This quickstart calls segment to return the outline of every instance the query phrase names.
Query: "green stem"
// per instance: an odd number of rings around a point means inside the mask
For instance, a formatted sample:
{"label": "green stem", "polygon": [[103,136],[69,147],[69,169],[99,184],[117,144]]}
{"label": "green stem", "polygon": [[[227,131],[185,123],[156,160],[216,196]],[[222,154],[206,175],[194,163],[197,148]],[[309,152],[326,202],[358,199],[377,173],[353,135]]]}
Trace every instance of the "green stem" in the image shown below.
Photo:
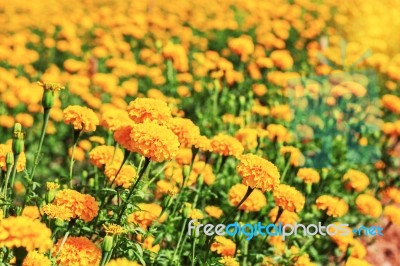
{"label": "green stem", "polygon": [[78,142],[81,132],[80,130],[74,130],[74,145],[73,143],[71,158],[69,170],[69,175],[70,185],[72,188],[72,181],[73,171],[74,161],[75,163],[74,157],[76,146]]}
{"label": "green stem", "polygon": [[185,218],[182,229],[181,230],[178,242],[173,255],[173,259],[172,259],[174,263],[176,260],[176,256],[180,246],[180,244],[182,240],[183,235],[185,230],[188,219],[189,218]]}
{"label": "green stem", "polygon": [[41,133],[39,144],[36,154],[35,154],[33,166],[30,174],[29,175],[30,180],[33,180],[36,168],[38,164],[39,160],[40,154],[44,140],[49,119],[50,111],[50,109],[44,109],[44,117]]}
{"label": "green stem", "polygon": [[280,182],[283,183],[283,182],[290,167],[290,159],[288,159],[283,172],[281,178]]}

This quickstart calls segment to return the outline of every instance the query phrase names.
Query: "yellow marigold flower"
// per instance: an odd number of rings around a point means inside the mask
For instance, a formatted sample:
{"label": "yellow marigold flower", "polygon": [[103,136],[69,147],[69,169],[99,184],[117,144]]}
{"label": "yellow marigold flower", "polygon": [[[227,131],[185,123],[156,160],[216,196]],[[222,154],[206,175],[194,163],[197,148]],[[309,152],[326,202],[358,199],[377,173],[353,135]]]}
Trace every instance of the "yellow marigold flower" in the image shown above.
{"label": "yellow marigold flower", "polygon": [[65,87],[58,83],[50,82],[39,81],[36,83],[45,89],[45,90],[58,91],[64,89]]}
{"label": "yellow marigold flower", "polygon": [[[284,210],[280,216],[277,222],[281,222],[283,225],[288,224],[293,224],[299,220],[299,217],[296,212],[292,212],[287,210]],[[270,220],[270,221],[274,222],[276,220],[278,213],[279,208],[278,207],[274,207],[269,213],[268,216]]]}
{"label": "yellow marigold flower", "polygon": [[197,148],[201,151],[202,151],[206,152],[211,151],[211,140],[205,136],[199,136],[197,139],[196,143],[194,144],[196,148]]}
{"label": "yellow marigold flower", "polygon": [[68,266],[91,265],[99,265],[102,255],[101,249],[99,248],[86,237],[68,237],[57,258],[56,255],[60,248],[63,239],[59,239],[52,251],[53,257],[56,257],[56,261],[57,265]]}
{"label": "yellow marigold flower", "polygon": [[202,210],[196,209],[191,209],[188,215],[189,218],[195,220],[200,220],[204,218],[204,214],[200,211]]}
{"label": "yellow marigold flower", "polygon": [[391,222],[395,224],[400,225],[400,208],[394,205],[389,205],[385,207],[383,212],[384,216],[386,216],[389,220]]}
{"label": "yellow marigold flower", "polygon": [[258,134],[258,132],[256,129],[246,128],[242,128],[237,131],[235,135],[235,138],[239,140],[243,146],[245,150],[251,150],[256,148],[258,144],[257,138]]}
{"label": "yellow marigold flower", "polygon": [[111,163],[115,163],[119,164],[122,163],[124,156],[122,150],[115,147],[114,146],[100,145],[92,149],[89,153],[90,162],[94,165],[99,168],[103,166],[104,165]]}
{"label": "yellow marigold flower", "polygon": [[87,152],[88,151],[92,149],[92,145],[90,141],[85,139],[86,140],[81,140],[78,142],[78,146],[83,149],[83,150]]}
{"label": "yellow marigold flower", "polygon": [[111,235],[120,235],[126,233],[127,233],[127,229],[126,229],[119,225],[115,224],[104,224],[103,227],[106,233],[106,234]]}
{"label": "yellow marigold flower", "polygon": [[235,253],[236,247],[236,243],[231,240],[222,236],[216,236],[214,241],[211,246],[210,250],[222,256],[226,256],[233,257]]}
{"label": "yellow marigold flower", "polygon": [[297,174],[297,178],[298,177],[304,181],[306,183],[318,183],[320,180],[320,176],[318,172],[314,169],[310,168],[300,168]]}
{"label": "yellow marigold flower", "polygon": [[154,253],[158,253],[160,249],[160,244],[154,245],[153,244],[155,240],[154,236],[151,235],[147,236],[143,241],[143,239],[142,235],[138,235],[137,239],[140,241],[144,249],[148,250],[149,251]]}
{"label": "yellow marigold flower", "polygon": [[119,258],[111,260],[105,265],[109,266],[141,266],[135,261],[129,261],[128,259],[124,258]]}
{"label": "yellow marigold flower", "polygon": [[349,207],[345,200],[341,199],[340,198],[327,195],[323,195],[319,197],[318,197],[316,201],[316,205],[318,209],[322,210],[326,210],[327,215],[334,217],[341,217],[345,215],[348,211]]}
{"label": "yellow marigold flower", "polygon": [[51,234],[51,230],[48,228],[38,220],[34,220],[30,218],[22,216],[15,217],[11,216],[0,221],[0,247],[6,247],[11,249],[15,247],[24,247],[28,251],[32,251],[36,249],[40,252],[45,252],[49,250],[52,246]]}
{"label": "yellow marigold flower", "polygon": [[290,106],[288,105],[279,105],[271,107],[270,111],[270,115],[276,119],[281,119],[288,122],[292,120],[292,116]]}
{"label": "yellow marigold flower", "polygon": [[212,153],[213,152],[219,154],[223,156],[232,156],[237,157],[241,155],[243,153],[244,149],[241,143],[235,138],[231,136],[224,134],[220,133],[212,138],[210,144]]}
{"label": "yellow marigold flower", "polygon": [[128,188],[132,185],[135,180],[137,175],[136,170],[134,167],[128,164],[124,164],[119,172],[117,178],[116,175],[117,173],[120,168],[120,163],[115,163],[107,165],[106,165],[104,173],[110,183],[113,182],[116,186],[120,186],[127,189]]}
{"label": "yellow marigold flower", "polygon": [[[74,153],[74,160],[82,162],[85,158],[86,154],[85,152],[81,147],[77,146]],[[72,156],[72,147],[70,147],[68,151],[68,154],[71,158]]]}
{"label": "yellow marigold flower", "polygon": [[108,109],[103,112],[101,116],[100,125],[102,126],[106,129],[112,131],[114,131],[118,129],[123,125],[130,119],[127,111],[119,109],[114,108],[112,109]]}
{"label": "yellow marigold flower", "polygon": [[237,262],[237,260],[235,258],[227,256],[224,256],[223,258],[219,260],[220,263],[225,266],[240,266],[239,262]]}
{"label": "yellow marigold flower", "polygon": [[173,195],[177,194],[179,190],[175,183],[167,181],[168,180],[159,180],[156,184],[156,185],[155,197],[158,199],[164,195],[168,194],[169,195]]}
{"label": "yellow marigold flower", "polygon": [[400,99],[398,96],[394,95],[387,94],[382,97],[381,101],[384,107],[395,114],[400,114]]}
{"label": "yellow marigold flower", "polygon": [[265,159],[253,154],[246,154],[239,157],[240,163],[236,167],[239,176],[243,178],[242,183],[243,184],[252,188],[256,188],[262,190],[263,192],[272,190],[276,188],[279,184],[280,175],[278,170],[276,166],[272,163]]}
{"label": "yellow marigold flower", "polygon": [[[329,236],[332,241],[336,244],[341,252],[346,252],[347,249],[352,242],[353,244],[354,239],[354,235],[352,231],[348,226],[349,234],[345,235],[339,234],[332,234],[335,232],[331,229],[329,229],[330,236]],[[333,224],[337,226],[341,225],[340,224],[339,222],[334,222]]]}
{"label": "yellow marigold flower", "polygon": [[95,131],[96,127],[99,123],[99,119],[93,111],[93,110],[86,107],[84,107],[76,105],[71,105],[64,109],[63,114],[64,112],[64,122],[67,124],[72,124],[75,130],[83,130],[84,132],[88,132]]}
{"label": "yellow marigold flower", "polygon": [[305,202],[305,197],[297,190],[293,187],[284,184],[280,184],[273,192],[273,195],[275,202],[276,205],[286,210],[293,212],[299,212],[303,209]]}
{"label": "yellow marigold flower", "polygon": [[60,186],[59,184],[52,182],[46,182],[46,187],[48,191],[57,190]]}
{"label": "yellow marigold flower", "polygon": [[59,219],[65,221],[70,221],[70,220],[73,216],[73,212],[68,208],[65,206],[60,206],[53,204],[48,204],[42,207],[42,209],[43,213],[47,215],[49,218],[54,219]]}
{"label": "yellow marigold flower", "polygon": [[22,266],[50,266],[51,264],[51,262],[49,258],[48,258],[44,255],[36,251],[32,251],[28,253],[24,260],[22,264]]}
{"label": "yellow marigold flower", "polygon": [[219,207],[210,205],[205,207],[205,211],[209,216],[217,219],[221,218],[221,217],[223,214],[223,212]]}
{"label": "yellow marigold flower", "polygon": [[308,254],[299,254],[299,248],[295,246],[293,246],[290,248],[291,254],[294,258],[293,259],[293,266],[317,266],[316,264],[311,262]]}
{"label": "yellow marigold flower", "polygon": [[190,165],[192,161],[193,155],[192,150],[189,148],[180,148],[175,158],[175,160],[178,164],[183,165]]}
{"label": "yellow marigold flower", "polygon": [[252,55],[255,49],[254,44],[251,37],[247,35],[243,35],[239,37],[231,39],[228,42],[228,46],[231,50],[231,51],[239,56],[240,56],[242,62],[248,61],[250,55]]}
{"label": "yellow marigold flower", "polygon": [[283,241],[281,236],[270,236],[267,241],[268,241],[269,244],[274,247],[274,254],[279,255],[277,254],[281,255],[285,250],[286,246],[285,241]]}
{"label": "yellow marigold flower", "polygon": [[344,175],[342,179],[346,184],[346,188],[350,189],[351,188],[355,190],[357,192],[359,192],[367,188],[370,182],[368,177],[367,176],[367,175],[362,172],[353,169],[349,169]]}
{"label": "yellow marigold flower", "polygon": [[190,147],[196,143],[197,143],[197,140],[200,136],[200,131],[199,127],[194,124],[190,119],[184,118],[177,117],[170,119],[166,124],[168,128],[172,130],[178,137],[178,139],[182,147]]}
{"label": "yellow marigold flower", "polygon": [[[266,206],[267,202],[266,198],[263,193],[259,190],[255,189],[239,208],[241,210],[243,210],[249,212],[255,212],[259,211],[264,207]],[[245,195],[247,191],[248,186],[241,184],[236,184],[229,190],[228,195],[228,199],[231,205],[236,206],[238,205]]]}
{"label": "yellow marigold flower", "polygon": [[360,194],[356,199],[356,206],[357,208],[362,214],[377,218],[381,215],[382,211],[382,205],[379,200],[378,200],[373,196],[366,194]]}
{"label": "yellow marigold flower", "polygon": [[396,203],[400,203],[400,189],[399,189],[395,187],[390,187],[383,191],[383,196],[387,197],[394,201]]}
{"label": "yellow marigold flower", "polygon": [[132,129],[130,135],[130,147],[131,151],[136,152],[148,158],[153,161],[162,162],[166,160],[170,160],[174,158],[179,149],[179,144],[178,137],[169,129],[167,127],[148,122],[143,123],[135,125]]}
{"label": "yellow marigold flower", "polygon": [[92,136],[88,138],[90,139],[89,140],[92,142],[93,142],[97,143],[101,145],[105,144],[105,141],[103,137],[97,136]]}
{"label": "yellow marigold flower", "polygon": [[373,265],[367,262],[367,261],[363,259],[359,259],[354,257],[349,257],[347,261],[346,262],[345,266],[371,266]]}
{"label": "yellow marigold flower", "polygon": [[163,124],[171,118],[171,110],[168,106],[166,102],[159,99],[145,98],[137,98],[133,101],[131,101],[127,109],[129,117],[136,123],[150,122],[154,122],[159,124]]}
{"label": "yellow marigold flower", "polygon": [[283,156],[284,155],[287,153],[291,154],[290,155],[289,164],[296,167],[303,166],[305,162],[305,158],[304,156],[298,148],[291,146],[283,146],[282,148],[281,146],[280,152]]}
{"label": "yellow marigold flower", "polygon": [[128,222],[136,224],[144,229],[146,229],[155,221],[157,221],[161,223],[164,222],[167,217],[166,213],[165,213],[160,217],[159,217],[162,211],[162,207],[157,204],[153,203],[148,204],[144,203],[139,203],[137,207],[138,207],[139,210],[135,211],[131,214],[130,214],[128,218]]}
{"label": "yellow marigold flower", "polygon": [[350,252],[350,256],[355,257],[361,259],[362,259],[366,256],[367,252],[366,248],[365,247],[358,239],[354,239],[350,244],[351,245]]}
{"label": "yellow marigold flower", "polygon": [[277,124],[269,124],[266,129],[268,132],[268,137],[271,141],[286,142],[290,141],[291,140],[291,136],[289,132],[284,126]]}
{"label": "yellow marigold flower", "polygon": [[33,219],[38,219],[40,218],[40,214],[39,210],[37,206],[25,206],[25,207],[22,212],[22,216],[24,216]]}
{"label": "yellow marigold flower", "polygon": [[82,194],[74,190],[69,189],[65,189],[57,193],[53,202],[54,205],[64,207],[68,209],[72,212],[73,216],[72,218],[77,218],[81,219],[86,222],[90,222],[92,220],[98,215],[99,207],[97,202],[93,196],[86,194]]}

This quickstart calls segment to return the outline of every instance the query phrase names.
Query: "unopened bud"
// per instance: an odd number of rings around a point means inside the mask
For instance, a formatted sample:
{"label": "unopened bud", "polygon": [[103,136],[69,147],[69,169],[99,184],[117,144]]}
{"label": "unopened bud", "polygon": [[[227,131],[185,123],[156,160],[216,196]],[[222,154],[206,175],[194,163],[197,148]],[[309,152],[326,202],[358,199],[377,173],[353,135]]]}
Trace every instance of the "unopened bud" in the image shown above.
{"label": "unopened bud", "polygon": [[20,131],[14,131],[12,146],[12,151],[13,151],[15,155],[17,155],[21,154],[24,150],[24,133]]}
{"label": "unopened bud", "polygon": [[44,92],[42,98],[42,105],[45,111],[46,110],[51,109],[53,107],[54,103],[54,91],[48,90],[44,90]]}
{"label": "unopened bud", "polygon": [[12,166],[14,163],[14,157],[13,152],[8,152],[6,155],[6,162],[7,168]]}
{"label": "unopened bud", "polygon": [[22,132],[22,125],[19,123],[15,123],[13,129],[13,133],[14,135],[19,132]]}
{"label": "unopened bud", "polygon": [[113,236],[110,236],[106,235],[103,240],[102,245],[102,250],[106,252],[110,252],[112,250],[113,246]]}

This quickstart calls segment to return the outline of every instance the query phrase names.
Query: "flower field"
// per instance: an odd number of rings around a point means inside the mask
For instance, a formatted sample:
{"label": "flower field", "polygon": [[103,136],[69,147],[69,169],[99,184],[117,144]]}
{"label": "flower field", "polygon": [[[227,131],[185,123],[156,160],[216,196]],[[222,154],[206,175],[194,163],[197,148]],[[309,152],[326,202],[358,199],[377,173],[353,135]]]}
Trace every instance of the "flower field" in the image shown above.
{"label": "flower field", "polygon": [[[377,240],[400,228],[400,33],[400,0],[337,1],[297,0],[221,0],[217,1],[187,0],[165,1],[69,0],[0,1],[0,195],[0,265],[49,266],[202,265],[226,266],[397,265],[388,261],[374,262]],[[282,235],[299,224],[308,228]],[[218,233],[218,225],[226,227],[223,235]],[[306,226],[319,225],[318,233]],[[344,225],[348,234],[335,230]],[[230,225],[235,225],[235,232],[229,231]]]}

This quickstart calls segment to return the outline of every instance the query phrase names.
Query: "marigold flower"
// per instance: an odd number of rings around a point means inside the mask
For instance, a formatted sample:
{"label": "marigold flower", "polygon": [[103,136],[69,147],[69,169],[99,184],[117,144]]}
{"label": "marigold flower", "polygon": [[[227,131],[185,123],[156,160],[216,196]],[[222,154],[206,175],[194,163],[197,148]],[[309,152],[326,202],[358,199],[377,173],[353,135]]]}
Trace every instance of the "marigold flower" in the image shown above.
{"label": "marigold flower", "polygon": [[257,138],[258,134],[258,132],[256,129],[246,128],[242,128],[237,131],[235,135],[235,138],[239,140],[243,146],[245,150],[251,150],[256,148],[258,144]]}
{"label": "marigold flower", "polygon": [[135,211],[131,214],[130,214],[128,218],[128,222],[136,224],[144,229],[146,229],[155,221],[157,221],[161,223],[165,221],[166,217],[167,217],[165,212],[161,217],[159,217],[162,211],[162,207],[157,204],[153,203],[148,204],[144,203],[139,203],[137,207],[138,207],[139,210]]}
{"label": "marigold flower", "polygon": [[178,137],[169,129],[167,127],[158,125],[153,123],[147,122],[133,126],[130,135],[130,151],[137,152],[153,161],[162,162],[166,160],[170,160],[174,158],[179,149],[179,144]]}
{"label": "marigold flower", "polygon": [[51,263],[50,259],[45,256],[45,255],[40,253],[36,251],[32,251],[28,253],[24,260],[22,264],[22,266],[50,266],[51,264]]}
{"label": "marigold flower", "polygon": [[154,245],[153,244],[155,240],[154,236],[151,235],[147,236],[143,241],[143,239],[142,235],[138,235],[137,240],[142,243],[143,248],[149,251],[154,253],[158,253],[160,249],[160,244]]}
{"label": "marigold flower", "polygon": [[389,220],[391,222],[395,224],[400,225],[400,208],[394,205],[389,205],[385,207],[383,212],[384,216],[386,216]]}
{"label": "marigold flower", "polygon": [[191,219],[196,220],[200,220],[204,218],[204,215],[201,210],[197,209],[191,209],[189,212],[188,217]]}
{"label": "marigold flower", "polygon": [[128,259],[124,258],[119,258],[111,260],[105,265],[109,266],[141,266],[135,261],[129,261]]}
{"label": "marigold flower", "polygon": [[237,262],[237,260],[235,258],[227,256],[225,256],[219,260],[220,263],[225,266],[240,266],[239,262]]}
{"label": "marigold flower", "polygon": [[232,156],[237,157],[241,155],[243,153],[244,149],[241,143],[235,138],[231,136],[224,134],[220,133],[212,138],[210,144],[212,153],[213,152],[219,154],[223,156]]}
{"label": "marigold flower", "polygon": [[269,124],[266,129],[267,129],[268,133],[268,137],[271,141],[286,142],[290,141],[291,140],[291,136],[289,132],[284,126],[277,124]]}
{"label": "marigold flower", "polygon": [[127,232],[127,229],[126,229],[119,225],[115,224],[104,224],[103,227],[106,233],[106,234],[111,235],[119,235],[123,234]]}
{"label": "marigold flower", "polygon": [[130,134],[132,130],[132,125],[134,124],[128,124],[130,125],[126,125],[122,126],[115,130],[113,136],[116,142],[121,145],[124,149],[129,150],[131,150],[130,143],[131,145],[131,141]]}
{"label": "marigold flower", "polygon": [[221,217],[223,214],[223,212],[219,207],[210,205],[211,206],[206,206],[204,210],[205,210],[205,211],[209,216],[217,219],[221,218]]}
{"label": "marigold flower", "polygon": [[[299,217],[296,212],[292,212],[287,210],[284,210],[277,221],[277,222],[281,222],[283,225],[288,224],[292,224],[292,225],[299,220]],[[268,216],[270,220],[271,221],[275,222],[278,214],[279,208],[280,207],[275,207],[269,212]]]}
{"label": "marigold flower", "polygon": [[290,106],[288,105],[279,105],[271,107],[270,112],[271,116],[275,118],[276,119],[281,119],[285,121],[290,121],[292,120],[292,116]]}
{"label": "marigold flower", "polygon": [[196,148],[197,148],[201,151],[202,151],[206,152],[211,151],[211,140],[205,136],[199,136],[197,139],[196,143],[194,144]]}
{"label": "marigold flower", "polygon": [[243,35],[237,38],[230,39],[228,43],[228,47],[232,50],[232,52],[240,56],[242,62],[243,61],[244,62],[248,60],[250,55],[254,52],[254,44],[250,36],[246,35]]}
{"label": "marigold flower", "polygon": [[30,218],[22,216],[14,217],[12,216],[7,218],[0,220],[0,247],[6,247],[11,249],[15,247],[24,247],[28,252],[37,249],[41,252],[45,252],[49,250],[52,246],[51,234],[51,230],[48,228],[38,220],[34,220]]}
{"label": "marigold flower", "polygon": [[183,165],[190,165],[192,161],[193,157],[193,154],[192,149],[188,148],[180,148],[175,158],[175,160],[178,164]]}
{"label": "marigold flower", "polygon": [[320,176],[318,172],[314,169],[310,168],[300,168],[297,174],[297,176],[301,179],[306,183],[312,184],[313,183],[318,183],[320,180]]}
{"label": "marigold flower", "polygon": [[179,190],[175,183],[167,181],[168,180],[160,180],[156,183],[156,187],[155,196],[158,200],[161,196],[166,195],[173,195],[177,194]]}
{"label": "marigold flower", "polygon": [[286,210],[293,212],[299,212],[303,209],[305,202],[305,197],[297,190],[293,187],[284,184],[280,184],[273,192],[273,195],[275,202],[276,205]]}
{"label": "marigold flower", "polygon": [[243,178],[242,183],[243,184],[252,188],[256,188],[262,190],[263,192],[272,190],[276,188],[279,184],[280,175],[276,166],[272,163],[265,159],[253,154],[246,154],[239,157],[240,163],[236,167],[239,176]]}
{"label": "marigold flower", "polygon": [[37,206],[25,206],[25,207],[22,212],[22,216],[24,216],[33,219],[38,219],[40,218],[40,214],[39,210]]}
{"label": "marigold flower", "polygon": [[77,218],[81,219],[86,222],[89,222],[95,218],[98,214],[99,208],[98,204],[95,199],[95,198],[90,195],[86,194],[82,194],[74,190],[69,189],[65,189],[57,193],[53,202],[54,205],[66,208],[70,210],[73,214],[72,218]]}
{"label": "marigold flower", "polygon": [[169,120],[166,125],[170,129],[178,136],[178,139],[182,147],[190,147],[198,142],[197,141],[197,140],[200,136],[200,131],[199,127],[194,124],[190,119],[184,118],[176,117]]}
{"label": "marigold flower", "polygon": [[59,184],[52,182],[46,182],[46,188],[48,191],[57,190],[60,186]]}
{"label": "marigold flower", "polygon": [[400,203],[400,189],[399,189],[395,187],[390,187],[386,189],[382,193],[384,197],[387,197],[394,201],[396,203]]}
{"label": "marigold flower", "polygon": [[356,199],[356,206],[357,208],[362,214],[377,218],[381,215],[382,211],[382,205],[379,200],[378,200],[373,196],[366,194],[360,194]]}
{"label": "marigold flower", "polygon": [[73,212],[68,208],[65,206],[60,206],[53,204],[48,204],[42,207],[42,209],[43,213],[47,215],[49,218],[54,219],[59,219],[65,221],[70,221],[70,220],[73,216]]}
{"label": "marigold flower", "polygon": [[[262,208],[266,206],[267,202],[266,198],[263,193],[259,190],[258,189],[254,189],[253,191],[247,199],[243,202],[239,208],[241,210],[243,210],[249,212],[257,212],[261,210]],[[236,206],[238,205],[245,195],[247,191],[248,186],[241,184],[236,184],[229,190],[228,195],[228,199],[231,205]]]}
{"label": "marigold flower", "polygon": [[363,173],[359,171],[353,169],[349,169],[344,175],[342,179],[346,184],[346,188],[352,188],[357,192],[359,192],[363,190],[368,186],[370,182],[369,179],[366,174]]}
{"label": "marigold flower", "polygon": [[341,217],[345,215],[348,211],[349,207],[345,200],[341,199],[340,198],[327,195],[323,195],[319,197],[318,197],[316,201],[316,205],[318,209],[322,210],[326,210],[327,215],[334,217]]}
{"label": "marigold flower", "polygon": [[135,180],[137,176],[137,174],[136,170],[133,166],[126,164],[124,164],[119,172],[117,178],[116,175],[117,173],[120,168],[120,163],[114,163],[112,164],[106,165],[104,173],[107,178],[108,178],[109,182],[113,182],[116,186],[120,186],[127,189],[128,188],[132,185]]}
{"label": "marigold flower", "polygon": [[99,248],[86,237],[68,237],[65,243],[57,257],[56,255],[60,248],[63,239],[59,239],[52,251],[53,257],[56,257],[56,261],[57,265],[67,266],[90,265],[99,265],[102,255],[101,249]]}
{"label": "marigold flower", "polygon": [[58,83],[50,82],[38,81],[37,84],[44,88],[46,90],[54,91],[58,91],[64,89],[65,87]]}
{"label": "marigold flower", "polygon": [[223,256],[233,257],[235,253],[236,249],[236,243],[231,240],[222,236],[216,236],[215,239],[210,248],[212,252],[215,252],[220,255]]}
{"label": "marigold flower", "polygon": [[127,122],[130,118],[127,111],[119,109],[114,108],[112,109],[108,109],[102,113],[100,123],[101,127],[102,126],[106,129],[112,131],[114,131],[118,129]]}
{"label": "marigold flower", "polygon": [[400,99],[398,96],[394,95],[386,94],[381,99],[381,101],[384,107],[395,114],[400,114]]}
{"label": "marigold flower", "polygon": [[92,149],[89,153],[90,162],[94,165],[99,168],[103,166],[104,165],[111,163],[122,163],[124,156],[123,151],[113,146],[101,145]]}
{"label": "marigold flower", "polygon": [[99,120],[95,113],[94,114],[93,110],[86,107],[84,107],[76,105],[71,105],[66,108],[65,108],[63,112],[64,114],[64,122],[67,124],[72,124],[75,130],[81,130],[85,132],[89,132],[94,131],[96,130],[96,126],[99,124]]}
{"label": "marigold flower", "polygon": [[171,118],[171,109],[168,107],[166,102],[159,99],[145,98],[137,98],[133,101],[131,101],[127,109],[129,117],[136,123],[150,122],[154,122],[159,124],[163,124]]}

